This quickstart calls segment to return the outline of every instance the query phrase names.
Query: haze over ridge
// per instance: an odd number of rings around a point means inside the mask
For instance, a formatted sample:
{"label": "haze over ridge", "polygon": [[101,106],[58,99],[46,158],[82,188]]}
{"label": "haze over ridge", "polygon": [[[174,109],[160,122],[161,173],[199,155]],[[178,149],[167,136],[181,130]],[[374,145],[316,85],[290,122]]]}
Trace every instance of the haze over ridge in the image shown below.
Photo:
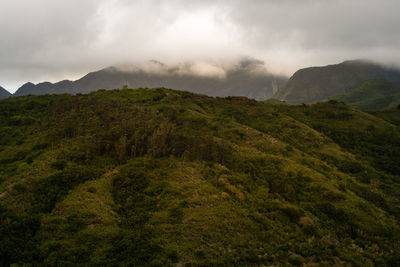
{"label": "haze over ridge", "polygon": [[31,82],[27,82],[14,93],[15,96],[44,94],[79,93],[87,93],[101,89],[112,89],[121,88],[126,86],[130,88],[161,88],[159,87],[171,88],[204,94],[212,96],[244,96],[260,100],[264,100],[269,98],[287,81],[288,77],[269,73],[261,61],[250,58],[243,58],[234,64],[223,65],[213,64],[205,62],[187,62],[175,65],[168,65],[155,60],[138,65],[123,64],[102,69],[98,71],[91,72],[79,79],[73,81],[69,80],[63,80],[55,83],[47,82],[43,82],[35,84]]}
{"label": "haze over ridge", "polygon": [[[398,64],[400,60],[399,52],[400,36],[398,25],[399,20],[397,12],[400,3],[394,0],[382,1],[375,0],[335,1],[253,1],[246,3],[239,1],[184,1],[180,0],[166,1],[133,1],[119,0],[111,1],[99,0],[57,2],[46,0],[33,1],[1,1],[0,6],[0,30],[2,37],[0,44],[0,82],[7,90],[14,91],[25,82],[56,81],[66,78],[74,80],[91,71],[113,65],[117,62],[142,62],[153,58],[169,64],[190,61],[227,61],[246,55],[262,60],[271,72],[290,75],[299,68],[310,66],[331,64],[354,58],[366,58],[378,61]],[[21,16],[24,20],[15,20]]]}

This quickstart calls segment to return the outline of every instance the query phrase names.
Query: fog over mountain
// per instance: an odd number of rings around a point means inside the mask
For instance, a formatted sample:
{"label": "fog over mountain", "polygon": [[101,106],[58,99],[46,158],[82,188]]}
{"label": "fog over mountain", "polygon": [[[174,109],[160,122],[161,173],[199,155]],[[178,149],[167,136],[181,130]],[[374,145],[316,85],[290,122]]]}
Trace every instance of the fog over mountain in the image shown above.
{"label": "fog over mountain", "polygon": [[125,86],[132,88],[146,88],[163,87],[172,88],[215,96],[244,96],[261,100],[270,98],[287,80],[286,76],[273,75],[268,72],[262,61],[249,58],[244,58],[235,64],[224,65],[220,65],[203,62],[189,62],[173,65],[167,65],[158,61],[154,60],[138,65],[131,65],[127,64],[110,67],[94,72],[92,72],[75,81],[64,80],[56,83],[44,82],[36,84],[29,82],[25,84],[16,91],[15,96],[35,94],[86,93],[100,89],[110,89],[121,88]]}
{"label": "fog over mountain", "polygon": [[209,61],[224,62],[235,61],[245,55],[262,60],[270,72],[290,76],[297,70],[304,67],[329,64],[355,58],[367,58],[375,61],[400,64],[400,33],[398,13],[400,2],[395,0],[362,0],[304,1],[286,0],[282,1],[196,0],[190,2],[181,0],[132,0],[87,0],[81,1],[19,0],[19,1],[0,1],[0,83],[12,92],[27,81],[36,83],[44,81],[56,82],[64,79],[75,80],[92,71],[125,62],[136,63],[156,59],[169,65],[190,61]]}

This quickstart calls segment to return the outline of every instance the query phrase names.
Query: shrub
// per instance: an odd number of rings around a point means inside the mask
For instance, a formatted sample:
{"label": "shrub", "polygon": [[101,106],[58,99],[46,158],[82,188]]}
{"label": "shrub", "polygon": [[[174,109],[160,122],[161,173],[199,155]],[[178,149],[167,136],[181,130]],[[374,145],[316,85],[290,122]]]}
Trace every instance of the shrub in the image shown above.
{"label": "shrub", "polygon": [[58,201],[61,201],[68,192],[70,190],[74,188],[81,183],[95,178],[99,176],[101,172],[101,170],[92,167],[86,166],[73,165],[69,167],[64,169],[41,180],[35,181],[34,188],[33,209],[37,212],[50,212]]}
{"label": "shrub", "polygon": [[87,192],[92,193],[96,193],[97,191],[98,190],[94,187],[89,187],[87,190]]}
{"label": "shrub", "polygon": [[173,263],[178,263],[179,261],[179,259],[177,251],[173,250],[174,251],[170,251],[167,255],[168,259]]}
{"label": "shrub", "polygon": [[182,209],[183,208],[178,207],[174,207],[169,210],[169,215],[174,221],[175,222],[180,222],[182,219],[184,215],[184,213]]}
{"label": "shrub", "polygon": [[65,168],[67,166],[67,162],[63,160],[58,160],[54,162],[51,165],[51,167],[57,170],[61,170]]}

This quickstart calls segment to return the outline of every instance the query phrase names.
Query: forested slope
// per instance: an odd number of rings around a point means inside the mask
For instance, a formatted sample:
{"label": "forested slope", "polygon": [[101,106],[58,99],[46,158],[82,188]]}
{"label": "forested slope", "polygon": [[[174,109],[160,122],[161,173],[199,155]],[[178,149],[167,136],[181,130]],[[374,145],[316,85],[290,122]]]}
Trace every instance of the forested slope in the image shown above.
{"label": "forested slope", "polygon": [[400,261],[399,194],[400,131],[398,127],[385,120],[333,101],[311,105],[272,105],[239,97],[215,98],[166,89],[96,91],[87,95],[56,95],[16,97],[0,101],[0,265],[31,263],[44,266],[131,265],[283,265],[321,264],[325,265],[394,266]]}
{"label": "forested slope", "polygon": [[371,111],[393,109],[400,105],[400,85],[396,83],[389,82],[385,80],[381,79],[375,79],[373,80],[368,80],[364,82],[358,87],[352,90],[345,94],[333,96],[331,99],[346,103],[346,104],[358,109],[363,110],[367,110]]}

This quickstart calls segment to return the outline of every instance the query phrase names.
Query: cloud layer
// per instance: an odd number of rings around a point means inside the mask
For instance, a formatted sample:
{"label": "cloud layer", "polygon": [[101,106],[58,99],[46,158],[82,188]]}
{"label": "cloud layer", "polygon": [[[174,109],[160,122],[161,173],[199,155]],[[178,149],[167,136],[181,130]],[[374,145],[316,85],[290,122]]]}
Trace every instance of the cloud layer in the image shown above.
{"label": "cloud layer", "polygon": [[[244,56],[249,56],[263,60],[267,69],[276,72],[290,74],[300,67],[340,62],[347,59],[364,58],[391,63],[400,64],[400,17],[398,13],[400,2],[396,0],[331,0],[303,0],[256,0],[250,1],[228,0],[213,1],[209,0],[136,0],[73,0],[65,1],[43,0],[5,0],[0,2],[0,84],[14,92],[23,82],[48,80],[75,79],[90,71],[120,63],[139,63],[154,59],[171,64],[189,61],[200,61],[193,65],[198,73],[212,71],[208,63],[229,64]],[[212,74],[221,75],[218,70],[214,69]]]}

